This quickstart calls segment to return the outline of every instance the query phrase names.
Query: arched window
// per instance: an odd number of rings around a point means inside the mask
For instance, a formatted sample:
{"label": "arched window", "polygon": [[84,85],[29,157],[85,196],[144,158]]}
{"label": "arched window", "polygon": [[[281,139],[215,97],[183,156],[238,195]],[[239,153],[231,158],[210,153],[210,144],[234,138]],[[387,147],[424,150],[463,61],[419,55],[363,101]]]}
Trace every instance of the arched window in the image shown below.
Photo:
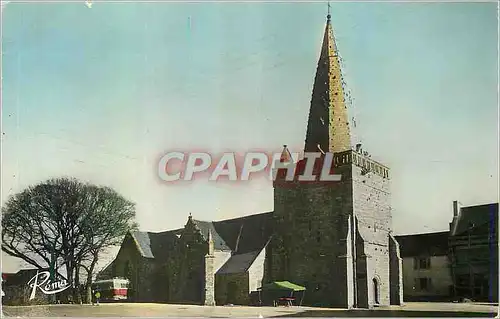
{"label": "arched window", "polygon": [[377,304],[379,304],[379,282],[377,278],[373,278],[374,299],[374,303]]}

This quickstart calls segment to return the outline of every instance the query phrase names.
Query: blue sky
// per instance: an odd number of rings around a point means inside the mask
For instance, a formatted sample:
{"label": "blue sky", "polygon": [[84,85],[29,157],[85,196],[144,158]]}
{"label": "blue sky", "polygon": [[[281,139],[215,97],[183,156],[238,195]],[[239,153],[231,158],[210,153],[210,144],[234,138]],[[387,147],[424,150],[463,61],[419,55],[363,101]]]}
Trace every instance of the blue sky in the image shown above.
{"label": "blue sky", "polygon": [[[262,149],[273,151],[287,143],[294,152],[303,149],[311,91],[325,23],[326,3],[95,3],[90,10],[82,3],[32,4],[9,3],[2,12],[3,78],[2,122],[3,126],[2,201],[29,185],[55,176],[74,176],[86,181],[111,186],[137,204],[137,218],[143,230],[159,231],[183,226],[190,211],[196,219],[214,220],[273,210],[272,186],[264,179],[237,185],[199,181],[187,184],[166,185],[159,182],[155,171],[158,158],[167,151],[201,149],[213,151]],[[457,199],[465,205],[498,201],[497,3],[332,3],[332,22],[340,53],[344,60],[346,81],[355,100],[349,114],[356,118],[356,137],[375,158],[391,167],[392,185],[393,225],[396,234],[446,230],[452,215],[452,201]]]}

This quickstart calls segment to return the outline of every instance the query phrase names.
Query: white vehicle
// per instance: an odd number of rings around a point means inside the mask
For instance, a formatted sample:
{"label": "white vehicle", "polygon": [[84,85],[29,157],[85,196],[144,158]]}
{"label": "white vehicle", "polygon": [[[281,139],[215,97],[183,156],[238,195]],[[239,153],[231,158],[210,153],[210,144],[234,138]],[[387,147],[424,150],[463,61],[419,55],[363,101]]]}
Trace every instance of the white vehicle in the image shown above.
{"label": "white vehicle", "polygon": [[129,280],[124,278],[112,278],[114,279],[102,280],[97,281],[92,284],[92,288],[94,292],[93,294],[95,297],[95,292],[98,291],[100,292],[100,301],[113,301],[124,300],[128,299]]}

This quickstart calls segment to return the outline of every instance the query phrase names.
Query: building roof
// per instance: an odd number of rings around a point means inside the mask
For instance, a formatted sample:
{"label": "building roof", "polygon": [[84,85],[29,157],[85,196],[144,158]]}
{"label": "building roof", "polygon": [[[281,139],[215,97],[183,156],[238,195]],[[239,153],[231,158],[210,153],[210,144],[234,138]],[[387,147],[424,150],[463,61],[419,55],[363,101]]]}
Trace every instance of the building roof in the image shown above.
{"label": "building roof", "polygon": [[487,228],[496,232],[497,232],[498,207],[498,203],[490,203],[492,204],[476,205],[478,206],[461,207],[457,218],[452,226],[451,233],[452,236],[459,235],[469,231],[470,230],[479,228],[483,228],[483,226],[490,226]]}
{"label": "building roof", "polygon": [[202,221],[196,220],[193,219],[193,221],[197,228],[198,228],[204,239],[208,241],[208,238],[209,230],[212,235],[212,239],[214,243],[214,249],[221,251],[227,251],[231,250],[225,242],[220,236],[216,230],[213,222]]}
{"label": "building roof", "polygon": [[169,251],[173,249],[176,241],[181,230],[180,229],[156,233],[152,232],[147,232],[135,231],[130,233],[132,237],[136,243],[138,247],[139,251],[143,257],[150,258],[155,258],[164,260],[167,256]]}
{"label": "building roof", "polygon": [[395,237],[399,244],[400,248],[400,254],[402,258],[408,257],[427,256],[443,256],[448,254],[448,241],[449,231],[441,232],[408,235],[396,236]]}
{"label": "building roof", "polygon": [[44,268],[42,269],[22,269],[17,272],[18,273],[13,273],[9,274],[6,278],[2,279],[6,282],[2,285],[9,286],[18,286],[25,285],[36,275],[38,271],[49,271],[49,268]]}
{"label": "building roof", "polygon": [[[196,220],[192,219],[193,223],[200,232],[204,239],[208,241],[208,234],[210,230],[214,244],[214,248],[219,251],[230,251],[234,254],[223,266],[218,273],[226,273],[245,272],[251,265],[257,256],[262,250],[268,242],[272,234],[272,212],[269,212],[232,219],[212,222]],[[130,233],[135,242],[142,256],[148,258],[154,258],[160,260],[165,260],[180,236],[182,229],[156,233],[136,231]]]}
{"label": "building roof", "polygon": [[261,251],[263,247],[267,244],[272,234],[272,224],[273,212],[267,212],[233,219],[213,222],[216,232],[225,242],[230,249],[232,251],[236,254],[244,254],[250,252]]}
{"label": "building roof", "polygon": [[238,254],[231,256],[227,262],[217,271],[217,274],[243,273],[247,271],[253,263],[260,251],[251,252],[242,254]]}

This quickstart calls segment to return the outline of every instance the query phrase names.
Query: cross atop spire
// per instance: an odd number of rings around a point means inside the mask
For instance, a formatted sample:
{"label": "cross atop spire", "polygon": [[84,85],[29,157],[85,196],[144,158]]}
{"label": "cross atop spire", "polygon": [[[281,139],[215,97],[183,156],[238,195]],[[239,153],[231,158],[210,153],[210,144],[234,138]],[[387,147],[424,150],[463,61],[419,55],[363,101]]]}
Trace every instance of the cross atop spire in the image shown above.
{"label": "cross atop spire", "polygon": [[331,15],[330,11],[331,9],[330,2],[328,2],[327,5],[327,20],[329,21],[331,19]]}

